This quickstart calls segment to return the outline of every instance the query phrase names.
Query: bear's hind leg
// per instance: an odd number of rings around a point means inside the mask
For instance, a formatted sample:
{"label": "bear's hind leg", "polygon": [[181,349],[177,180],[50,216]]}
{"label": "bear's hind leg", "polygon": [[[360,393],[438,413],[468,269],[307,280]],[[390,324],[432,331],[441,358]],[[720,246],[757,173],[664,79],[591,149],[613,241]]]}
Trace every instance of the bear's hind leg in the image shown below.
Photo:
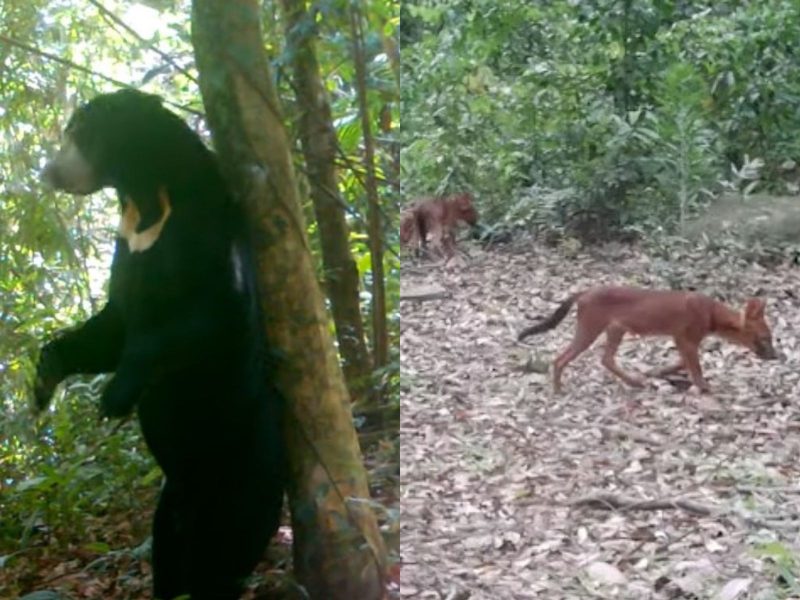
{"label": "bear's hind leg", "polygon": [[[278,524],[282,495],[260,481],[225,481],[214,494],[204,489],[204,496],[193,495],[193,499],[197,502],[195,515],[189,535],[190,589],[192,600],[237,600],[243,593],[246,581],[261,558]],[[250,477],[255,480],[257,476],[253,473]]]}
{"label": "bear's hind leg", "polygon": [[153,523],[152,563],[153,569],[153,588],[154,598],[161,600],[169,600],[189,593],[189,583],[187,558],[187,516],[183,516],[177,490],[167,481],[161,491]]}

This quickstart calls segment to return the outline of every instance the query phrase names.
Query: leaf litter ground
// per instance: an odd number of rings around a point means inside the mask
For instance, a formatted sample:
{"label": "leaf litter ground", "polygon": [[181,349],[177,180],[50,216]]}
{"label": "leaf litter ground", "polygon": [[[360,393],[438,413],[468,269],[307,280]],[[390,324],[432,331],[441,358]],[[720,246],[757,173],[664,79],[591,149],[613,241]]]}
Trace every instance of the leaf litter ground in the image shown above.
{"label": "leaf litter ground", "polygon": [[[719,598],[800,598],[800,465],[800,270],[784,266],[768,269],[690,250],[660,258],[624,247],[610,247],[571,257],[531,244],[487,252],[472,248],[464,265],[404,265],[401,331],[401,506],[401,597],[456,600],[546,598]],[[768,316],[782,360],[764,363],[745,350],[714,339],[704,342],[700,356],[713,393],[703,397],[677,383],[654,379],[652,389],[628,390],[599,364],[602,339],[564,371],[564,395],[553,397],[545,368],[573,335],[574,313],[555,330],[517,344],[515,335],[537,315],[549,314],[571,291],[606,283],[697,289],[740,307],[751,293],[768,298]],[[626,337],[617,358],[624,369],[640,371],[673,362],[676,353],[669,339]]]}

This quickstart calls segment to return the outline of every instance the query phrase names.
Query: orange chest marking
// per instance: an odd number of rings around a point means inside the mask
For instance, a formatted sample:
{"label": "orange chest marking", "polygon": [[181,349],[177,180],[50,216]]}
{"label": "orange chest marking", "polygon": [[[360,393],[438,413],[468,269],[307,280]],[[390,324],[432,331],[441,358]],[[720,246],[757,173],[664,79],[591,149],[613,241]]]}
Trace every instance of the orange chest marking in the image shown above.
{"label": "orange chest marking", "polygon": [[171,214],[171,205],[166,191],[162,189],[159,192],[159,202],[161,210],[161,216],[158,221],[143,231],[136,231],[141,219],[141,215],[138,208],[132,199],[128,198],[120,220],[118,235],[126,241],[131,253],[143,252],[151,248],[159,238],[166,222]]}

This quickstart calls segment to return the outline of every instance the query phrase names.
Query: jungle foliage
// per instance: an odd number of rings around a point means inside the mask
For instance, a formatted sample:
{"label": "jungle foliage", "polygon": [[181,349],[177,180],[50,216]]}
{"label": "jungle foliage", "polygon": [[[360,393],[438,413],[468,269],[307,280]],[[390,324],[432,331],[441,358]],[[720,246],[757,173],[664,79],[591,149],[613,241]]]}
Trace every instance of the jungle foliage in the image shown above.
{"label": "jungle foliage", "polygon": [[746,197],[752,190],[796,194],[800,153],[800,76],[797,40],[800,33],[800,5],[792,0],[702,2],[607,0],[538,2],[475,0],[416,0],[402,4],[403,81],[402,88],[404,193],[407,197],[470,188],[480,197],[482,209],[491,222],[565,232],[580,238],[601,239],[616,233],[649,230],[679,231],[686,220],[724,189]]}

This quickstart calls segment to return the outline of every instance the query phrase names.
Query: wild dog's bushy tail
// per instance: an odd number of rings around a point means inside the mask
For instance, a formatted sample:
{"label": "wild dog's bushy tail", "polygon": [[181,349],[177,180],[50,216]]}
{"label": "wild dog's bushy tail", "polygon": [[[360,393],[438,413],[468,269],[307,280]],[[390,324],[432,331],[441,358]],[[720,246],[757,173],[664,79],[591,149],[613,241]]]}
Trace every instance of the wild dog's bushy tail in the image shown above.
{"label": "wild dog's bushy tail", "polygon": [[521,331],[518,336],[518,341],[522,341],[526,337],[548,331],[556,327],[566,317],[575,301],[581,296],[583,292],[576,292],[571,295],[565,300],[560,305],[551,315],[542,321]]}

